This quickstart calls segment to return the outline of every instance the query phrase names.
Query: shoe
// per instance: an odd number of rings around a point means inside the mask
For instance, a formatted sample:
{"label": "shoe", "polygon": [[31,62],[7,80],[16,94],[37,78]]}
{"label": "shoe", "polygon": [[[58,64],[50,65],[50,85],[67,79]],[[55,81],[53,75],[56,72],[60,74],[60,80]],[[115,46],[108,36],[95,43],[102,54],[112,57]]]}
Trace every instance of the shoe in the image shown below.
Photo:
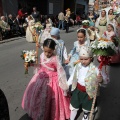
{"label": "shoe", "polygon": [[82,120],[90,120],[88,119],[89,117],[89,112],[84,112],[84,114]]}

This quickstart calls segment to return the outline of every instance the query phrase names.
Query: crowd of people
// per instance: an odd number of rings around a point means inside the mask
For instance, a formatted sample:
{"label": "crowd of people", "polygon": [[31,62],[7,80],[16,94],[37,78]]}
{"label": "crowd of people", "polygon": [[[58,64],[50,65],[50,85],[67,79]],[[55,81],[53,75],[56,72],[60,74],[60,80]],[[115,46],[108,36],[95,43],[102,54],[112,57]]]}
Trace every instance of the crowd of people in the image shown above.
{"label": "crowd of people", "polygon": [[[113,40],[113,35],[120,39],[120,25],[119,27],[120,22],[120,18],[119,14],[114,14],[114,9],[110,7],[108,11],[108,9],[101,10],[99,17],[97,19],[90,11],[88,18],[89,24],[81,26],[77,31],[77,36],[78,40],[74,42],[73,48],[68,55],[67,50],[64,41],[60,37],[60,24],[63,30],[64,28],[64,19],[62,18],[67,18],[68,22],[70,19],[70,9],[67,10],[65,15],[61,12],[59,13],[58,18],[60,23],[58,27],[53,27],[50,18],[47,22],[45,29],[41,35],[40,33],[39,39],[39,43],[36,44],[44,51],[40,56],[40,60],[39,64],[35,66],[37,70],[36,70],[35,74],[30,81],[24,93],[22,101],[22,107],[28,114],[33,120],[75,120],[78,110],[83,110],[83,116],[82,120],[89,120],[89,116],[93,102],[94,96],[96,91],[95,87],[98,82],[100,86],[106,86],[110,81],[108,76],[109,76],[105,69],[99,70],[97,66],[94,63],[93,54],[91,48],[93,41],[97,41],[101,38],[104,38],[105,40],[112,41],[116,48],[116,55],[119,59],[115,60],[115,57],[111,56],[109,59],[111,64],[113,61],[120,62],[120,56],[119,41]],[[97,111],[97,101],[95,103],[93,114]],[[100,61],[99,57],[97,61]]]}
{"label": "crowd of people", "polygon": [[39,21],[44,27],[45,28],[46,28],[46,24],[51,23],[49,24],[53,24],[51,25],[60,29],[66,30],[67,33],[69,30],[69,26],[79,25],[81,24],[81,20],[85,18],[80,17],[80,15],[75,15],[74,12],[71,12],[69,7],[68,10],[67,8],[64,15],[64,12],[60,12],[57,16],[51,16],[43,15],[38,11],[37,11],[36,7],[33,7],[33,9],[31,13],[32,14],[27,14],[29,13],[25,12],[23,8],[19,9],[18,13],[17,13],[16,17],[11,14],[10,14],[7,16],[0,16],[0,36],[2,36],[1,39],[2,41],[2,38],[7,38],[15,36],[13,35],[21,36],[25,36],[26,34],[26,28],[29,26],[31,26],[31,22],[29,25],[29,21],[32,20],[34,21],[34,23]]}
{"label": "crowd of people", "polygon": [[[101,38],[103,38],[113,42],[116,47],[116,52],[115,57],[110,57],[110,62],[120,62],[120,55],[119,42],[112,39],[113,35],[120,39],[120,18],[119,14],[115,14],[115,10],[111,7],[106,9],[101,10],[99,17],[96,17],[91,11],[88,15],[88,23],[86,26],[81,23],[83,23],[79,15],[77,15],[75,21],[70,17],[71,13],[70,9],[67,9],[65,16],[63,12],[58,13],[58,20],[57,26],[55,21],[54,21],[49,17],[45,19],[45,23],[43,24],[44,28],[38,39],[40,42],[35,45],[41,48],[43,52],[40,56],[40,61],[38,65],[34,64],[36,70],[34,75],[27,86],[23,96],[22,103],[22,107],[33,120],[75,120],[78,110],[83,110],[83,116],[82,120],[89,120],[89,115],[91,111],[92,106],[95,92],[96,92],[95,86],[96,86],[98,82],[100,86],[106,86],[109,82],[109,78],[107,72],[103,69],[100,71],[96,65],[94,65],[94,57],[91,48],[93,41],[97,41]],[[23,25],[21,26],[20,22],[26,21],[27,25],[25,30],[26,32],[26,40],[29,42],[35,42],[33,38],[34,35],[32,29],[33,25],[40,20],[39,13],[34,6],[32,14],[23,19],[27,13],[23,14],[21,10],[18,13],[17,17],[13,23],[19,22],[18,23],[19,33],[22,34]],[[76,22],[78,25],[82,24],[81,25],[77,31],[77,40],[73,43],[73,47],[69,54],[67,52],[67,48],[66,48],[64,40],[61,39],[60,34],[60,28],[65,29],[67,33],[69,29],[69,21],[74,25]],[[10,27],[6,27],[5,31],[8,35],[10,30],[14,30],[14,26],[10,21],[9,23]],[[92,114],[94,114],[97,110],[97,102],[95,102],[94,110]],[[3,23],[7,25],[8,24],[4,22],[6,17],[2,16],[1,19]],[[12,14],[8,17],[12,18]],[[99,57],[97,61],[100,61]]]}

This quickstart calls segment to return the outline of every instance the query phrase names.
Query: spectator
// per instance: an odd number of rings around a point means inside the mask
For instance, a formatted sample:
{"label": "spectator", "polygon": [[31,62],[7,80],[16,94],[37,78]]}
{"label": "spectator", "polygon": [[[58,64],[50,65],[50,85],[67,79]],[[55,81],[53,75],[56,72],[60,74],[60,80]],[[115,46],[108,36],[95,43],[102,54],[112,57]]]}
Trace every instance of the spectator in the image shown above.
{"label": "spectator", "polygon": [[19,20],[20,18],[23,23],[25,22],[25,15],[28,14],[23,12],[23,8],[21,8],[21,10],[20,8],[18,12],[19,18]]}
{"label": "spectator", "polygon": [[62,24],[62,28],[64,31],[64,18],[65,20],[64,14],[65,13],[61,12],[58,14],[59,24],[58,28],[60,29],[61,27]]}
{"label": "spectator", "polygon": [[16,26],[14,22],[16,20],[13,20],[13,16],[10,14],[9,13],[8,19],[8,23],[10,26],[11,31],[14,33],[16,30]]}
{"label": "spectator", "polygon": [[21,8],[20,10],[19,8],[18,14],[20,18],[20,19],[24,18],[27,13],[25,13],[23,12],[23,8]]}
{"label": "spectator", "polygon": [[18,33],[19,34],[22,36],[23,35],[25,35],[25,30],[24,32],[23,24],[22,20],[21,20],[19,15],[18,14],[15,20],[16,30]]}
{"label": "spectator", "polygon": [[81,20],[79,15],[76,15],[76,18],[75,23],[80,26],[81,22],[80,20]]}
{"label": "spectator", "polygon": [[0,26],[2,29],[2,31],[4,35],[2,35],[6,37],[10,35],[10,27],[6,21],[6,20],[5,16],[1,16]]}
{"label": "spectator", "polygon": [[38,22],[40,19],[40,15],[39,11],[37,11],[36,7],[33,7],[33,10],[32,15],[35,20],[35,22]]}
{"label": "spectator", "polygon": [[68,33],[69,29],[69,20],[67,16],[65,16],[65,23],[64,21],[66,33]]}

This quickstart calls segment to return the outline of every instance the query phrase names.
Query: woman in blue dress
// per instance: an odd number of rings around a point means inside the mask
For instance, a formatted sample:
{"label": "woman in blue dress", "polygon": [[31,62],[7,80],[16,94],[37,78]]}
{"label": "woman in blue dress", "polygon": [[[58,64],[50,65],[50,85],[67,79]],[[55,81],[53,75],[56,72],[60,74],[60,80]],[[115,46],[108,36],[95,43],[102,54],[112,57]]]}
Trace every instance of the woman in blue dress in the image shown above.
{"label": "woman in blue dress", "polygon": [[93,12],[90,12],[88,17],[89,23],[90,21],[89,26],[95,26],[95,16],[94,18]]}
{"label": "woman in blue dress", "polygon": [[77,36],[78,40],[74,42],[74,46],[72,50],[70,52],[68,56],[67,62],[68,64],[66,66],[65,71],[66,69],[67,78],[69,78],[71,73],[72,73],[74,67],[77,62],[78,62],[79,58],[79,54],[81,46],[85,46],[89,47],[90,45],[89,35],[88,34],[86,29],[82,28],[81,28],[77,30]]}

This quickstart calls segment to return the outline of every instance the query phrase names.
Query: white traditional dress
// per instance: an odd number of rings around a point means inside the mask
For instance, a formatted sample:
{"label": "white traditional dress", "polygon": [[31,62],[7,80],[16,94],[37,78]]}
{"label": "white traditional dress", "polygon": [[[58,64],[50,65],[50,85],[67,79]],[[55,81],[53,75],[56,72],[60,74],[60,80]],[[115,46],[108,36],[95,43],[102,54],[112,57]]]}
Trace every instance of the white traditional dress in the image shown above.
{"label": "white traditional dress", "polygon": [[32,42],[30,43],[35,42],[33,34],[34,34],[34,27],[33,29],[34,24],[34,20],[30,20],[28,23],[28,26],[26,30],[26,38],[27,42]]}

